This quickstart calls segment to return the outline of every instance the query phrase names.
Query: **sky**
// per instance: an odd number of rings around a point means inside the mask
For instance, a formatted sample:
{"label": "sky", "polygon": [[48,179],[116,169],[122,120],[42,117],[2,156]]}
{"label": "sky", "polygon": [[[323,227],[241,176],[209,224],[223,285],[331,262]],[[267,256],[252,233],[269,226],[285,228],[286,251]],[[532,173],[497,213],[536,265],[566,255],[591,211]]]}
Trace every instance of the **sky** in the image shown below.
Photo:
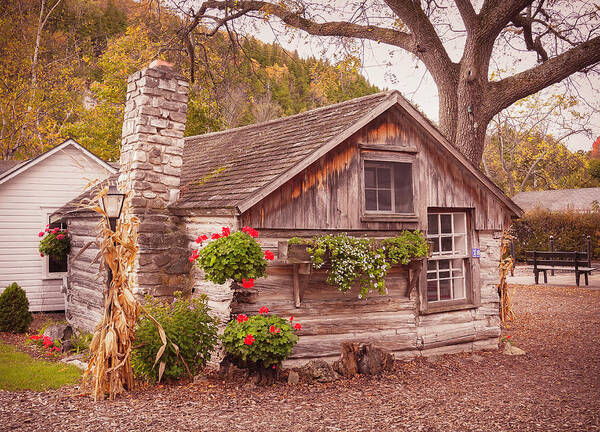
{"label": "sky", "polygon": [[[383,89],[397,89],[409,100],[416,105],[432,120],[438,121],[438,95],[435,83],[423,64],[415,60],[412,55],[396,47],[363,40],[361,73],[372,83]],[[289,32],[273,31],[272,26],[276,28],[276,24],[258,23],[254,28],[253,35],[266,42],[277,42],[288,50],[297,50],[300,56],[334,59],[340,52],[324,39],[307,36],[299,36],[301,32]],[[565,145],[571,150],[591,150],[592,143],[600,134],[600,112],[593,112],[581,102],[579,110],[590,116],[591,138],[583,134],[578,134],[569,138]],[[600,110],[600,78],[588,79],[576,78],[580,93],[586,95],[586,100]],[[461,55],[464,41],[460,38],[444,43],[453,61],[458,61]],[[516,65],[516,72],[536,65],[536,54],[530,53],[522,57]],[[564,85],[559,83],[547,90],[556,94],[564,94]],[[497,64],[511,64],[511,59],[496,56]],[[456,26],[463,25],[458,18]]]}

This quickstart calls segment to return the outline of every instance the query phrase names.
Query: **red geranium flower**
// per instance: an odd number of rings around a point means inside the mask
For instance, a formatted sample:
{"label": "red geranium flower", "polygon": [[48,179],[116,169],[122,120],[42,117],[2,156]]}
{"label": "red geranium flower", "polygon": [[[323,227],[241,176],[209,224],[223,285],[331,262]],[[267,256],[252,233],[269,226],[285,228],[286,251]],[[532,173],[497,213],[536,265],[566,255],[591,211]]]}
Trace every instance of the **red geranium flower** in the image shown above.
{"label": "red geranium flower", "polygon": [[265,314],[269,313],[269,308],[265,306],[264,306],[260,308],[259,311],[260,314]]}
{"label": "red geranium flower", "polygon": [[61,234],[60,234],[55,237],[59,240],[63,240],[61,239],[65,238],[65,235]]}
{"label": "red geranium flower", "polygon": [[239,314],[238,316],[237,314],[237,319],[238,323],[240,323],[248,321],[248,319],[247,315],[243,314]]}
{"label": "red geranium flower", "polygon": [[301,329],[301,325],[300,323],[296,323],[294,326],[294,327],[296,330],[300,330]]}
{"label": "red geranium flower", "polygon": [[259,235],[259,233],[255,230],[252,228],[248,226],[246,226],[242,228],[242,231],[246,233],[252,237],[257,238]]}
{"label": "red geranium flower", "polygon": [[243,288],[252,288],[254,285],[254,280],[253,278],[249,278],[247,281],[245,278],[243,278],[242,283]]}
{"label": "red geranium flower", "polygon": [[271,325],[269,329],[269,332],[273,334],[277,333],[276,332],[276,330],[275,326]]}
{"label": "red geranium flower", "polygon": [[205,234],[201,236],[200,237],[202,241],[208,240],[208,236]]}
{"label": "red geranium flower", "polygon": [[44,256],[41,252],[40,255],[40,257],[43,257]]}
{"label": "red geranium flower", "polygon": [[271,251],[267,250],[265,252],[265,259],[269,260],[273,260],[274,259],[274,255]]}
{"label": "red geranium flower", "polygon": [[213,233],[215,234],[212,234],[211,239],[215,240],[220,238],[221,236],[221,235],[217,233]]}
{"label": "red geranium flower", "polygon": [[228,227],[222,227],[222,236],[225,237],[229,236],[230,234],[230,228]]}
{"label": "red geranium flower", "polygon": [[279,328],[277,328],[276,331],[277,334],[281,332],[281,329]]}
{"label": "red geranium flower", "polygon": [[292,315],[289,319],[290,323],[291,322],[295,319],[294,318]]}
{"label": "red geranium flower", "polygon": [[56,234],[59,230],[58,226],[57,228],[52,229],[51,233],[54,234]]}
{"label": "red geranium flower", "polygon": [[510,335],[505,338],[509,339],[511,338],[511,337]]}
{"label": "red geranium flower", "polygon": [[195,243],[201,243],[202,241],[202,240],[201,236],[198,236],[195,241],[197,242]]}
{"label": "red geranium flower", "polygon": [[38,235],[40,237],[44,236],[45,232],[41,231],[43,232],[39,232]]}
{"label": "red geranium flower", "polygon": [[248,345],[252,345],[254,343],[255,339],[251,334],[247,334],[247,335],[244,340],[244,344]]}

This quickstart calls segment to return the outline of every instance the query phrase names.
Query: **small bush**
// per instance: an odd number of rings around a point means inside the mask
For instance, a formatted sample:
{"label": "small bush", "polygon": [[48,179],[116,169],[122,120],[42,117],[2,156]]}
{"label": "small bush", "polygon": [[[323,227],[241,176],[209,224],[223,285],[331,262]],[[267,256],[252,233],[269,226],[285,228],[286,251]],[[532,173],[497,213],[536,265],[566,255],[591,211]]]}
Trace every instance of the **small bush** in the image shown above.
{"label": "small bush", "polygon": [[[261,307],[261,314],[250,317],[239,315],[233,320],[228,323],[222,336],[223,347],[228,354],[237,359],[249,363],[254,366],[267,368],[279,364],[289,356],[298,339],[291,326],[291,322],[275,315],[267,315],[269,309]],[[300,329],[300,324],[295,324],[295,329]]]}
{"label": "small bush", "polygon": [[29,311],[29,303],[24,290],[15,282],[5,289],[0,296],[0,331],[8,332],[23,333],[27,331],[33,319],[32,315]]}
{"label": "small bush", "polygon": [[592,258],[600,258],[600,213],[596,212],[588,213],[577,213],[572,211],[562,212],[554,212],[543,209],[538,209],[527,213],[520,219],[512,223],[511,234],[515,236],[515,253],[517,260],[524,261],[526,257],[526,251],[549,251],[549,237],[554,235],[554,251],[585,251],[584,244],[584,236],[590,236]]}
{"label": "small bush", "polygon": [[71,338],[72,350],[70,350],[78,354],[82,352],[88,351],[91,342],[93,338],[93,334],[92,333],[79,330],[76,330]]}
{"label": "small bush", "polygon": [[[178,379],[188,372],[180,357],[184,360],[191,374],[195,375],[208,361],[217,341],[217,325],[218,321],[210,316],[206,295],[193,299],[183,299],[180,293],[176,293],[176,297],[172,304],[164,303],[149,296],[145,307],[149,314],[161,324],[168,339],[168,344],[160,361],[165,361],[166,365],[164,376],[173,379]],[[134,373],[140,378],[154,382],[158,379],[158,365],[154,367],[156,356],[162,344],[156,325],[144,314],[137,323],[135,335],[137,347],[133,351],[131,360]],[[179,347],[179,356],[176,351],[171,342]]]}

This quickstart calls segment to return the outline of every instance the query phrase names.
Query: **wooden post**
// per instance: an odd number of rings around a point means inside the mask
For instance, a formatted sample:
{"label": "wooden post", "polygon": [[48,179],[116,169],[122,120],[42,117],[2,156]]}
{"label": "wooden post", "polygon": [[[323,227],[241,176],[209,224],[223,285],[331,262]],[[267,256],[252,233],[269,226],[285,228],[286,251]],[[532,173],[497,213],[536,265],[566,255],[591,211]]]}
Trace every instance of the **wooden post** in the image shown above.
{"label": "wooden post", "polygon": [[300,307],[300,291],[299,270],[299,264],[293,264],[293,290],[295,307],[298,308]]}
{"label": "wooden post", "polygon": [[585,249],[587,253],[588,267],[591,267],[591,238],[588,234],[585,239],[585,243],[586,249]]}
{"label": "wooden post", "polygon": [[[554,238],[552,234],[550,237],[550,244],[549,248],[550,252],[554,252]],[[554,276],[554,269],[552,269],[551,272],[551,276]]]}

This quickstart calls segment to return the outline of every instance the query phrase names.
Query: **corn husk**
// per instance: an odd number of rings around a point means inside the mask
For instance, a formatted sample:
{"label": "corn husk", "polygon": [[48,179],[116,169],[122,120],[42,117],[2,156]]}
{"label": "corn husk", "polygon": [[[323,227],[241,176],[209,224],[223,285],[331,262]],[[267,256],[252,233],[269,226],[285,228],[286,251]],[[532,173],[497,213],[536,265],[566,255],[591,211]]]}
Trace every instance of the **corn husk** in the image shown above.
{"label": "corn husk", "polygon": [[501,239],[501,250],[499,267],[500,281],[498,289],[500,297],[500,314],[501,322],[506,322],[517,318],[512,308],[512,294],[506,281],[507,274],[512,271],[514,267],[514,263],[509,251],[510,245],[513,239],[514,238],[505,231],[504,230]]}

